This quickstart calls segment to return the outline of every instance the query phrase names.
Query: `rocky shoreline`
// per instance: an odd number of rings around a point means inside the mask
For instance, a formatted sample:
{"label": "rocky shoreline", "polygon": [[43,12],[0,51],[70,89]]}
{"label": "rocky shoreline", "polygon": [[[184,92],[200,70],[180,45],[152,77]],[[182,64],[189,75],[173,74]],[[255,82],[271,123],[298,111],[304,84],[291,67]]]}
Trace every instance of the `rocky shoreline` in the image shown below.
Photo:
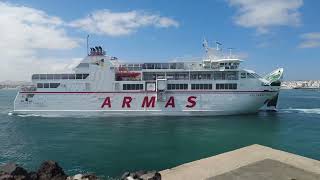
{"label": "rocky shoreline", "polygon": [[[58,163],[54,161],[49,160],[43,162],[40,166],[37,171],[28,171],[22,167],[14,163],[8,163],[0,166],[0,180],[99,180],[104,178],[100,178],[94,174],[77,174],[69,177],[59,165]],[[156,171],[137,171],[135,172],[126,172],[121,176],[120,180],[161,180],[161,174]]]}
{"label": "rocky shoreline", "polygon": [[0,167],[0,180],[95,180],[99,179],[96,175],[92,174],[78,174],[74,176],[68,176],[64,171],[59,165],[57,162],[49,160],[50,161],[45,161],[42,163],[37,171],[28,171],[22,167],[14,163],[9,163],[5,164]]}

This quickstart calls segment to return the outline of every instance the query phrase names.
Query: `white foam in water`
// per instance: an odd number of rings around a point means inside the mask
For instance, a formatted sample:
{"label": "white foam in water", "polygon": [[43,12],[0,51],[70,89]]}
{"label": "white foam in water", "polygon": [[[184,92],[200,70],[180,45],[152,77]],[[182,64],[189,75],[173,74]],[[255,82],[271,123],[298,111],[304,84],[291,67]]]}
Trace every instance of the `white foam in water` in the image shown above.
{"label": "white foam in water", "polygon": [[287,109],[281,109],[281,111],[288,112],[302,113],[313,114],[320,114],[320,108],[303,109],[298,108],[291,108]]}

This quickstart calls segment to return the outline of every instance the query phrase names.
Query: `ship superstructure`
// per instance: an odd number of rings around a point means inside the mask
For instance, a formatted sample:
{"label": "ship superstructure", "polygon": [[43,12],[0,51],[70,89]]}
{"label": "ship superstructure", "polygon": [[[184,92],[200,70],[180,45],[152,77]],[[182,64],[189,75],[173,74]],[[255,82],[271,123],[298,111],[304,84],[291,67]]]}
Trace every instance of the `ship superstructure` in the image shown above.
{"label": "ship superstructure", "polygon": [[173,115],[177,116],[186,115],[219,115],[253,113],[264,107],[271,109],[276,108],[279,91],[284,70],[280,68],[265,77],[261,77],[253,71],[240,68],[242,61],[231,54],[224,56],[219,48],[211,48],[204,42],[206,56],[200,60],[194,61],[159,63],[122,63],[118,58],[106,55],[105,51],[100,47],[91,48],[89,54],[74,68],[74,73],[64,74],[32,74],[32,81],[35,86],[22,88],[17,95],[14,104],[14,113],[26,113],[45,114],[60,113],[77,114],[82,113],[100,115]]}

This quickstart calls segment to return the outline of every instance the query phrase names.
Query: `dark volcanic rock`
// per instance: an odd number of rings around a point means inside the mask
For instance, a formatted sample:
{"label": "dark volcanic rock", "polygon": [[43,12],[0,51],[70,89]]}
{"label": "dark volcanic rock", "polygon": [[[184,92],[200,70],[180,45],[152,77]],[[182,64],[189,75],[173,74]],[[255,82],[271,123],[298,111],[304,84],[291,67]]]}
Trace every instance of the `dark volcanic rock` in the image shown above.
{"label": "dark volcanic rock", "polygon": [[161,180],[161,174],[158,172],[156,172],[152,180]]}
{"label": "dark volcanic rock", "polygon": [[8,163],[0,167],[0,171],[5,173],[8,174],[15,176],[27,176],[28,174],[28,172],[23,168],[14,163]]}
{"label": "dark volcanic rock", "polygon": [[29,172],[28,175],[30,179],[31,180],[38,180],[38,174],[35,172]]}
{"label": "dark volcanic rock", "polygon": [[14,179],[13,175],[7,174],[3,174],[0,176],[0,180],[14,180]]}
{"label": "dark volcanic rock", "polygon": [[62,168],[55,162],[50,160],[42,163],[37,173],[38,175],[38,179],[41,180],[64,180],[68,177],[67,176],[64,172]]}
{"label": "dark volcanic rock", "polygon": [[0,179],[3,180],[7,179],[7,180],[11,179],[20,180],[27,180],[29,179],[28,172],[23,168],[14,163],[8,163],[0,167],[1,174]]}

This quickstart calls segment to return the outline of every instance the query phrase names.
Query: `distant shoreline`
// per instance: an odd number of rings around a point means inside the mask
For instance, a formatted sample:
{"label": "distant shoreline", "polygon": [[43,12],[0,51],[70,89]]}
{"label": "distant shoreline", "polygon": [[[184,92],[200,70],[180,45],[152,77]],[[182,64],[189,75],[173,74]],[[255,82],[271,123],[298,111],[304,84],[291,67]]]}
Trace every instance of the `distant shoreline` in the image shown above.
{"label": "distant shoreline", "polygon": [[281,89],[320,89],[320,80],[300,80],[298,81],[286,81],[282,82],[281,87]]}

